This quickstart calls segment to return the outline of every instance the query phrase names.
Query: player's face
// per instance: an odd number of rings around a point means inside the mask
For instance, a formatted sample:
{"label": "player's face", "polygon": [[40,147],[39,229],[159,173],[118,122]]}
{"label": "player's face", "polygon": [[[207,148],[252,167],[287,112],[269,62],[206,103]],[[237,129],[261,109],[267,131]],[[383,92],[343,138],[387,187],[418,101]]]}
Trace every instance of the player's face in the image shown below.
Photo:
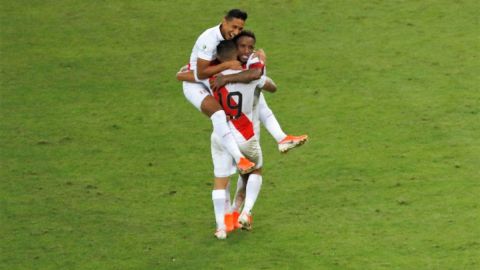
{"label": "player's face", "polygon": [[238,58],[240,62],[245,63],[246,63],[250,55],[254,52],[255,46],[255,41],[256,40],[251,37],[247,36],[242,36],[237,40],[237,44]]}
{"label": "player's face", "polygon": [[231,20],[227,20],[224,18],[222,22],[221,32],[222,32],[223,37],[227,40],[231,40],[243,30],[245,22],[244,20],[236,18],[232,18]]}

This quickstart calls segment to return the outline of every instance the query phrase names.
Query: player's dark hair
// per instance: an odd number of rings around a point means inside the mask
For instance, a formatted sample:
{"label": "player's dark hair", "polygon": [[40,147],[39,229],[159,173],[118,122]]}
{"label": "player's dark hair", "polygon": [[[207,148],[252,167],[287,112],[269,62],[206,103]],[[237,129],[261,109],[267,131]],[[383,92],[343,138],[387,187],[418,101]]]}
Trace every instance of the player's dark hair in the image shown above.
{"label": "player's dark hair", "polygon": [[236,60],[236,49],[237,51],[236,43],[232,40],[222,40],[217,46],[217,57],[222,61],[223,61],[227,58],[234,56],[235,56],[234,60],[235,58]]}
{"label": "player's dark hair", "polygon": [[247,13],[239,9],[233,9],[229,11],[228,12],[225,17],[225,19],[229,21],[235,18],[240,19],[244,21],[246,21],[248,16]]}
{"label": "player's dark hair", "polygon": [[251,31],[247,30],[243,30],[243,31],[238,34],[238,35],[233,38],[235,39],[233,39],[235,43],[239,41],[238,40],[242,37],[244,37],[244,36],[253,38],[256,43],[256,38],[254,33]]}

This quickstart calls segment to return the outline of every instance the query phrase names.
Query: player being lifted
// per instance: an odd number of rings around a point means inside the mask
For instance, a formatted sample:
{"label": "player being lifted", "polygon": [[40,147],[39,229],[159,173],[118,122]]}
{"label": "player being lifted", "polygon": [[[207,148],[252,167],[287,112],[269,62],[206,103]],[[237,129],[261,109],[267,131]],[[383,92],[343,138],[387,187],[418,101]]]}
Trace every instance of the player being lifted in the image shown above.
{"label": "player being lifted", "polygon": [[[221,24],[208,29],[201,34],[197,40],[192,50],[189,63],[187,69],[193,73],[195,81],[183,81],[183,91],[186,98],[198,109],[211,119],[213,126],[213,132],[221,139],[221,143],[225,148],[234,158],[241,173],[247,173],[253,169],[255,164],[244,157],[240,151],[233,137],[228,128],[226,115],[218,102],[210,94],[208,88],[208,78],[226,69],[241,69],[241,65],[239,61],[235,59],[230,60],[217,65],[211,65],[216,57],[216,46],[223,40],[231,40],[242,31],[247,17],[246,13],[237,9],[231,9],[223,19]],[[307,140],[307,136],[293,136],[285,134],[273,114],[268,115],[269,108],[266,112],[261,111],[264,126],[272,134],[279,144],[279,150],[283,152],[302,144]],[[224,82],[248,82],[260,78],[262,71],[257,69],[243,71],[239,74],[222,77]],[[177,74],[177,78],[183,78]]]}
{"label": "player being lifted", "polygon": [[221,24],[206,30],[199,36],[192,50],[188,67],[192,70],[195,77],[195,82],[183,81],[183,91],[186,98],[198,109],[211,119],[213,126],[213,131],[221,140],[222,144],[225,148],[234,158],[240,172],[246,173],[252,170],[255,164],[244,157],[241,153],[228,127],[225,113],[219,104],[210,94],[207,87],[209,77],[226,69],[240,69],[239,61],[230,61],[214,66],[210,65],[216,56],[216,47],[220,41],[227,39],[231,39],[242,31],[245,21],[247,18],[247,14],[239,10],[231,10],[224,18]]}
{"label": "player being lifted", "polygon": [[[261,149],[259,142],[259,136],[260,126],[258,109],[260,94],[262,89],[272,92],[276,91],[276,87],[274,83],[264,75],[259,80],[255,80],[248,83],[230,83],[220,88],[214,93],[215,97],[223,107],[230,120],[228,124],[233,136],[238,144],[241,151],[246,157],[256,163],[254,170],[249,174],[244,176],[248,179],[246,186],[245,204],[242,213],[240,214],[239,221],[245,229],[250,229],[251,223],[251,211],[259,194],[262,183],[261,168],[263,163],[263,159]],[[212,196],[217,227],[215,235],[218,239],[225,239],[227,236],[227,228],[225,222],[225,211],[230,207],[226,201],[226,191],[229,181],[229,177],[236,172],[233,160],[231,156],[222,145],[219,137],[214,133],[212,133],[211,140],[211,147],[215,178]],[[217,47],[217,58],[222,62],[230,61],[237,58],[237,48],[235,42],[231,41],[221,41]],[[235,74],[241,71],[229,69],[222,72],[223,75]]]}

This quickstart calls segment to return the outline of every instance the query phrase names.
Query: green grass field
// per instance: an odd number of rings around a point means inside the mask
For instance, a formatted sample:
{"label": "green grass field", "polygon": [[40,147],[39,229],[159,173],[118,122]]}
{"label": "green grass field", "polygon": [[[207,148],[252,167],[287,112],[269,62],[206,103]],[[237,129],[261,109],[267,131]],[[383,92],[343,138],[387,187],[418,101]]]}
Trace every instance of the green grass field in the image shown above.
{"label": "green grass field", "polygon": [[[475,0],[379,1],[231,1],[77,1],[2,1],[1,5],[0,188],[0,269],[393,269],[480,269],[480,2]],[[279,87],[278,93],[265,96],[287,133],[308,133],[312,141],[284,156],[278,153],[273,138],[263,129],[264,184],[255,208],[254,232],[233,232],[225,242],[213,238],[214,220],[211,198],[212,174],[209,137],[212,123],[187,102],[174,76],[179,67],[187,62],[195,39],[204,30],[219,22],[225,11],[236,6],[248,11],[247,28],[257,32],[257,45],[268,53],[268,71]]]}

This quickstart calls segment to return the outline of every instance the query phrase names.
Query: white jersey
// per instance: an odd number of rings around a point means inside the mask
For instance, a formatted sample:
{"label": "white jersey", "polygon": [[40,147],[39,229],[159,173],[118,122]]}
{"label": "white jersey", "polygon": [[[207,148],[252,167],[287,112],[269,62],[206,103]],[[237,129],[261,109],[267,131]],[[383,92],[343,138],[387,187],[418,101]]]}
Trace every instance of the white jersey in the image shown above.
{"label": "white jersey", "polygon": [[247,61],[248,62],[243,65],[244,69],[262,69],[262,76],[266,76],[266,67],[263,61],[261,61],[256,55],[255,57],[253,53],[251,53]]}
{"label": "white jersey", "polygon": [[[263,158],[259,138],[260,125],[258,107],[261,90],[265,83],[265,76],[260,79],[247,83],[236,83],[228,84],[214,93],[215,98],[217,99],[224,109],[225,113],[231,117],[229,121],[229,126],[242,154],[251,161],[256,164],[255,169],[263,167]],[[220,139],[212,132],[211,140],[212,144],[211,148],[214,167],[214,173],[216,177],[227,177],[235,173],[236,169],[235,162],[228,152],[224,148]],[[221,73],[225,75],[241,72],[237,70],[226,70]]]}
{"label": "white jersey", "polygon": [[[255,136],[256,130],[259,130],[259,125],[258,104],[262,86],[264,86],[266,78],[262,76],[259,80],[255,80],[248,83],[230,83],[221,88],[214,93],[214,97],[217,99],[227,115],[231,117],[229,125],[237,142],[240,143],[247,141]],[[238,70],[226,70],[221,73],[225,75],[241,72]]]}
{"label": "white jersey", "polygon": [[204,31],[198,38],[195,43],[190,57],[189,66],[190,70],[193,70],[196,80],[199,81],[198,79],[196,70],[197,66],[197,59],[199,58],[208,61],[213,61],[216,57],[217,51],[216,53],[216,48],[220,42],[224,40],[220,30],[220,24]]}
{"label": "white jersey", "polygon": [[[249,57],[247,61],[248,62],[244,64],[244,68],[249,70],[252,69],[261,69],[262,71],[262,78],[259,80],[266,80],[266,66],[263,61],[262,61],[252,53]],[[260,134],[260,125],[257,123],[255,123],[255,133],[259,140]],[[263,96],[263,93],[261,91],[259,99],[259,104],[265,103],[265,100]],[[259,116],[260,112],[258,112]]]}

